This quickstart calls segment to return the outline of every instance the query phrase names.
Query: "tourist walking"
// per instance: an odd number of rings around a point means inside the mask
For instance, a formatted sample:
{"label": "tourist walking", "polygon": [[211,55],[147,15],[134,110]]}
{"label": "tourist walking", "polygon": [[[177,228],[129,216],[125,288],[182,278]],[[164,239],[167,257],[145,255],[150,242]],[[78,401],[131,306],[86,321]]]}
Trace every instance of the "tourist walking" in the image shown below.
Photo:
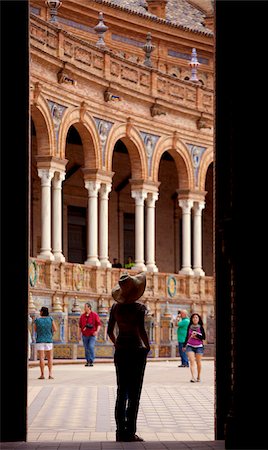
{"label": "tourist walking", "polygon": [[[117,395],[115,407],[116,435],[116,441],[135,442],[143,441],[142,438],[136,435],[136,427],[140,398],[148,352],[150,351],[150,346],[144,323],[145,314],[147,310],[145,305],[136,301],[143,295],[146,284],[146,277],[145,273],[141,273],[135,276],[130,276],[127,272],[120,277],[119,282],[112,290],[112,296],[116,302],[111,309],[108,325],[108,335],[115,346],[114,361],[116,370],[117,386]],[[115,329],[117,323],[118,335],[115,334]]]}
{"label": "tourist walking", "polygon": [[[187,334],[183,349],[186,351],[190,364],[191,378],[190,382],[201,382],[201,362],[204,351],[204,346],[203,342],[206,338],[202,320],[201,316],[197,313],[193,313],[190,318],[190,322],[188,327]],[[197,369],[197,377],[195,375]]]}
{"label": "tourist walking", "polygon": [[53,363],[53,333],[57,331],[56,325],[53,319],[49,314],[48,308],[43,306],[40,310],[40,317],[35,319],[34,324],[34,328],[36,335],[36,348],[38,352],[39,356],[41,374],[39,379],[45,379],[44,373],[45,365],[45,356],[48,362],[49,379],[53,379],[52,371]]}
{"label": "tourist walking", "polygon": [[189,362],[187,354],[183,349],[184,343],[187,335],[187,331],[190,321],[187,310],[183,309],[184,310],[178,311],[178,318],[179,320],[177,326],[177,332],[178,346],[179,354],[181,358],[181,364],[177,367],[189,367]]}
{"label": "tourist walking", "polygon": [[95,347],[96,341],[99,331],[101,327],[101,322],[99,317],[96,312],[92,311],[92,305],[88,301],[84,305],[84,313],[80,317],[79,322],[80,334],[79,339],[81,339],[81,334],[85,353],[86,362],[85,366],[88,367],[88,366],[92,367],[95,359]]}

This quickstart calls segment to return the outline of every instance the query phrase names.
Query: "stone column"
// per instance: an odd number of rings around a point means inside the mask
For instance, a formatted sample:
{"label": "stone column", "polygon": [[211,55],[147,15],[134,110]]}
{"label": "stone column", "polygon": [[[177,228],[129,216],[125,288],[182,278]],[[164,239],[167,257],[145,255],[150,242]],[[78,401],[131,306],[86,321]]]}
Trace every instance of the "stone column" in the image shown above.
{"label": "stone column", "polygon": [[100,213],[99,222],[100,220],[99,229],[99,255],[100,263],[102,267],[110,268],[111,264],[108,258],[108,200],[109,194],[111,190],[111,182],[106,184],[101,184],[100,193]]}
{"label": "stone column", "polygon": [[85,181],[85,186],[88,191],[88,202],[87,233],[87,259],[85,262],[86,265],[101,266],[98,257],[98,192],[100,188],[100,183],[95,181]]}
{"label": "stone column", "polygon": [[193,220],[193,270],[194,274],[200,276],[206,275],[202,269],[202,211],[205,205],[204,202],[195,202],[193,210],[194,211]]}
{"label": "stone column", "polygon": [[65,177],[65,173],[61,172],[56,172],[52,181],[52,251],[54,255],[55,260],[64,262],[65,259],[62,253],[62,182]]}
{"label": "stone column", "polygon": [[147,206],[147,212],[146,235],[146,254],[147,258],[146,263],[147,271],[158,272],[158,269],[155,263],[155,203],[158,198],[158,193],[148,193],[146,202]]}
{"label": "stone column", "polygon": [[188,275],[193,275],[193,271],[191,267],[191,209],[193,206],[193,201],[188,199],[183,200],[179,200],[179,205],[182,209],[182,268],[178,273]]}
{"label": "stone column", "polygon": [[54,174],[54,170],[48,169],[38,169],[38,175],[41,179],[41,247],[40,254],[36,257],[42,259],[54,260],[54,256],[51,251],[51,181]]}
{"label": "stone column", "polygon": [[140,190],[136,191],[131,191],[132,198],[136,199],[135,200],[135,266],[132,268],[135,270],[139,270],[146,271],[147,269],[144,263],[144,201],[147,195],[146,191]]}

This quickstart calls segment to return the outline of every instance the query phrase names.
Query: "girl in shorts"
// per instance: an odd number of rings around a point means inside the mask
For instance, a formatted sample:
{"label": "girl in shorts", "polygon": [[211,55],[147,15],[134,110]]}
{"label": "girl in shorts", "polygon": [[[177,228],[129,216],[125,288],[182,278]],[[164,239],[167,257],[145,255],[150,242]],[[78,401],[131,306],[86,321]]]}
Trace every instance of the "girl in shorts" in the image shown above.
{"label": "girl in shorts", "polygon": [[49,316],[49,312],[47,307],[42,307],[40,310],[40,317],[34,320],[34,329],[36,333],[36,347],[39,354],[40,366],[41,374],[39,379],[45,379],[44,373],[45,363],[45,356],[47,357],[49,374],[49,379],[53,379],[52,373],[53,359],[53,334],[57,329],[53,318]]}
{"label": "girl in shorts", "polygon": [[[204,346],[203,342],[206,338],[202,319],[200,315],[196,313],[193,313],[190,318],[190,322],[188,326],[186,338],[185,343],[184,341],[183,351],[186,351],[190,364],[191,378],[190,382],[200,382],[201,368],[201,362],[204,351]],[[197,377],[195,377],[195,366],[197,366]]]}

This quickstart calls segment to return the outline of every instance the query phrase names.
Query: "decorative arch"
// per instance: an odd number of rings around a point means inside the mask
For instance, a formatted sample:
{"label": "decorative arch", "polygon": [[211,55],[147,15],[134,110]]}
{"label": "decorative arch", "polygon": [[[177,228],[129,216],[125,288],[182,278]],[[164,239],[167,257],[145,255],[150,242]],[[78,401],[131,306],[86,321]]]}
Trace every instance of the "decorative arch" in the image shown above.
{"label": "decorative arch", "polygon": [[105,166],[107,171],[112,171],[112,158],[115,145],[118,140],[122,141],[128,150],[131,164],[131,175],[133,179],[142,179],[147,180],[148,176],[148,166],[146,152],[145,148],[144,143],[138,130],[134,126],[130,126],[127,122],[127,124],[114,125],[111,130],[107,142],[107,149],[105,162]]}
{"label": "decorative arch", "polygon": [[174,145],[174,136],[169,137],[161,138],[160,139],[157,144],[153,155],[152,164],[152,178],[153,182],[158,182],[158,177],[160,161],[162,156],[165,151],[169,151],[169,152],[174,159],[177,169],[179,184],[178,189],[183,190],[190,190],[194,189],[194,175],[193,168],[190,157],[189,153],[186,146],[180,141],[176,137],[175,146]]}
{"label": "decorative arch", "polygon": [[206,152],[204,154],[200,162],[200,165],[198,179],[198,186],[201,191],[204,191],[205,189],[206,177],[209,165],[213,162],[214,159],[213,150],[212,148],[208,148]]}
{"label": "decorative arch", "polygon": [[93,119],[88,112],[83,112],[82,117],[81,116],[81,108],[76,107],[69,110],[64,114],[59,130],[58,143],[58,147],[60,151],[60,158],[65,159],[66,140],[68,131],[71,126],[74,126],[78,132],[81,138],[83,146],[84,156],[84,160],[85,168],[96,169],[101,169],[101,156],[100,143],[97,129]]}
{"label": "decorative arch", "polygon": [[54,127],[52,118],[48,103],[44,97],[40,94],[37,102],[31,105],[31,116],[35,126],[36,131],[37,147],[37,156],[51,156],[55,155],[56,151],[56,142],[54,132]]}

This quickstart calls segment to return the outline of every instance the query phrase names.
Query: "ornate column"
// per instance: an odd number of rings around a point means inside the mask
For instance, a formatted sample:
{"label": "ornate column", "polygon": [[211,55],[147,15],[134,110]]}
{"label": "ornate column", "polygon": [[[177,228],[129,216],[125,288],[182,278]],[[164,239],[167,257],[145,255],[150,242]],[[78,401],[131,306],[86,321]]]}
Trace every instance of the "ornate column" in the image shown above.
{"label": "ornate column", "polygon": [[105,183],[107,184],[102,183],[100,190],[100,213],[99,222],[100,220],[99,229],[99,255],[100,263],[102,267],[110,268],[111,264],[108,258],[108,202],[109,194],[111,191],[111,183]]}
{"label": "ornate column", "polygon": [[194,274],[200,276],[206,275],[202,269],[202,211],[205,206],[205,202],[195,202],[193,210],[194,211],[193,220],[193,268]]}
{"label": "ornate column", "polygon": [[179,205],[182,209],[182,268],[178,273],[188,275],[193,275],[193,271],[191,267],[191,209],[193,206],[193,201],[188,199],[179,200]]}
{"label": "ornate column", "polygon": [[95,181],[91,181],[85,180],[85,186],[88,191],[88,200],[87,235],[87,259],[85,262],[86,265],[101,266],[98,257],[98,192],[100,188],[100,183]]}
{"label": "ornate column", "polygon": [[36,258],[54,260],[54,256],[51,251],[51,181],[54,174],[54,170],[38,168],[38,175],[41,179],[41,248],[40,253]]}
{"label": "ornate column", "polygon": [[132,268],[134,269],[146,271],[147,269],[144,263],[144,201],[147,195],[147,192],[140,190],[135,190],[137,191],[132,190],[131,193],[132,196],[135,200],[135,266]]}
{"label": "ornate column", "polygon": [[54,255],[55,260],[64,262],[65,258],[62,253],[62,182],[65,177],[65,173],[56,171],[52,183],[52,251]]}
{"label": "ornate column", "polygon": [[159,193],[148,193],[146,202],[147,208],[146,236],[146,254],[147,258],[146,263],[147,271],[158,272],[158,269],[155,263],[155,202],[157,201]]}

